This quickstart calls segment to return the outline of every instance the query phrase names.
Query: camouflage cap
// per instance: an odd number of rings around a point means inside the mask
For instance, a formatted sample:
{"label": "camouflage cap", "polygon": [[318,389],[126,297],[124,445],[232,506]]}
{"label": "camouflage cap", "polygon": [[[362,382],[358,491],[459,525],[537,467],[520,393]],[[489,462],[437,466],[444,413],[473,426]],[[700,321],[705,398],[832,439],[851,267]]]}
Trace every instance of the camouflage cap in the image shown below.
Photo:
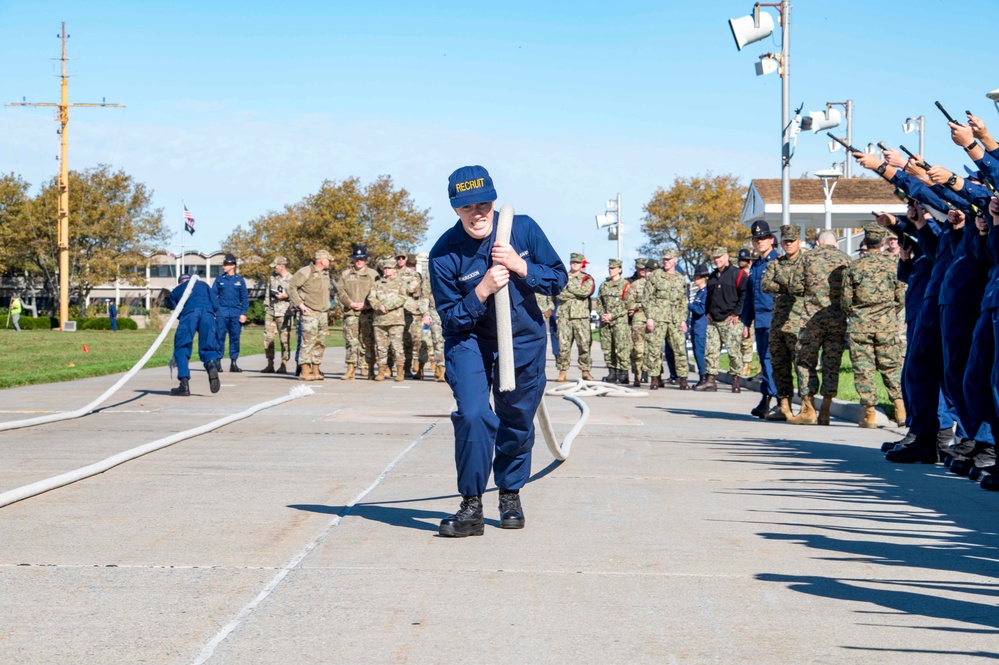
{"label": "camouflage cap", "polygon": [[782,242],[786,240],[791,241],[796,241],[800,238],[798,229],[791,225],[783,225],[780,227],[781,239]]}
{"label": "camouflage cap", "polygon": [[669,260],[674,259],[678,257],[678,253],[677,249],[673,248],[668,248],[663,250],[662,257],[665,260]]}
{"label": "camouflage cap", "polygon": [[314,254],[314,262],[322,259],[331,260],[330,254],[324,249],[318,249]]}
{"label": "camouflage cap", "polygon": [[584,254],[575,252],[570,254],[570,262],[574,262],[583,263],[585,260]]}
{"label": "camouflage cap", "polygon": [[383,269],[390,268],[396,268],[397,266],[396,259],[392,257],[387,257],[379,260],[379,267]]}
{"label": "camouflage cap", "polygon": [[393,257],[397,259],[401,257],[403,258],[407,258],[408,257],[408,253],[406,251],[396,250]]}
{"label": "camouflage cap", "polygon": [[864,225],[865,239],[878,240],[882,240],[886,238],[888,233],[887,229],[874,222],[870,222]]}
{"label": "camouflage cap", "polygon": [[643,258],[637,258],[635,261],[635,270],[645,269],[647,266],[647,259]]}
{"label": "camouflage cap", "polygon": [[608,262],[608,267],[611,268],[621,268],[622,266],[622,261],[618,259],[610,259]]}
{"label": "camouflage cap", "polygon": [[279,265],[286,266],[288,263],[288,259],[283,256],[277,256],[274,260],[270,265],[271,268],[275,267]]}
{"label": "camouflage cap", "polygon": [[717,246],[712,249],[711,254],[711,258],[716,258],[720,257],[729,253],[728,248],[721,246]]}

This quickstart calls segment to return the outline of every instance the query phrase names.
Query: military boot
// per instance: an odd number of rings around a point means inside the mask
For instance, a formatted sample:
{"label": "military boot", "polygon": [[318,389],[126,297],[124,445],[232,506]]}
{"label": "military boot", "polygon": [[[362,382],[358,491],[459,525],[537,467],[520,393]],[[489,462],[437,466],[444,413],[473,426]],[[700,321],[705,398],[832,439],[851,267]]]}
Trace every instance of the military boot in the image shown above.
{"label": "military boot", "polygon": [[[797,425],[814,425],[818,424],[817,414],[814,408],[814,395],[804,395],[802,399],[801,409],[797,415],[786,418],[787,422]],[[790,398],[783,397],[780,398],[782,409],[786,407],[790,412]]]}
{"label": "military boot", "polygon": [[243,370],[237,366],[237,359],[231,359],[229,371],[235,373],[241,373]]}
{"label": "military boot", "polygon": [[[790,398],[778,396],[777,407],[769,410],[765,417],[765,420],[775,422],[783,422],[792,421],[793,416],[790,405]],[[803,401],[803,409],[804,407],[804,399]]]}
{"label": "military boot", "polygon": [[377,365],[372,376],[374,381],[384,381],[388,374],[388,370],[387,366]]}
{"label": "military boot", "polygon": [[425,363],[420,363],[416,372],[414,375],[414,380],[424,380],[424,369]]}
{"label": "military boot", "polygon": [[731,392],[733,393],[741,393],[740,380],[739,375],[732,375]]}
{"label": "military boot", "polygon": [[829,426],[831,422],[830,410],[833,403],[834,395],[822,395],[822,401],[817,419],[818,425]]}
{"label": "military boot", "polygon": [[321,369],[320,364],[313,364],[312,367],[313,380],[318,381],[323,381],[325,377]]}
{"label": "military boot", "polygon": [[394,379],[395,382],[402,382],[406,378],[405,373],[405,367],[404,363],[400,363],[396,365],[396,373]]}
{"label": "military boot", "polygon": [[273,358],[267,359],[267,364],[265,368],[261,370],[261,373],[275,373],[274,361]]}
{"label": "military boot", "polygon": [[218,373],[216,368],[214,362],[205,363],[206,369],[209,379],[210,392],[214,394],[219,392],[221,385]]}
{"label": "military boot", "polygon": [[567,370],[559,370],[559,374],[555,380],[558,384],[559,383],[567,382]]}
{"label": "military boot", "polygon": [[648,372],[643,370],[641,373],[641,382],[643,383],[647,383],[649,379],[648,378]]}
{"label": "military boot", "polygon": [[773,397],[769,395],[762,395],[760,401],[756,407],[750,411],[752,415],[762,419],[765,419],[770,409],[770,404]]}
{"label": "military boot", "polygon": [[637,388],[641,387],[642,383],[640,379],[640,374],[636,372],[634,377],[634,381],[632,384],[633,387]]}
{"label": "military boot", "polygon": [[484,523],[481,496],[463,496],[461,506],[457,512],[444,518],[439,527],[439,535],[446,537],[482,536],[484,532]]}
{"label": "military boot", "polygon": [[908,445],[915,440],[915,435],[910,430],[903,438],[897,441],[887,441],[882,443],[881,452],[886,453],[896,448]]}
{"label": "military boot", "polygon": [[[369,380],[377,380],[376,369],[376,365],[372,362],[368,362],[366,370],[366,375]],[[364,369],[362,369],[362,376],[364,376]]]}
{"label": "military boot", "polygon": [[695,391],[704,392],[717,392],[717,384],[715,375],[710,374],[706,374],[701,382],[698,383],[694,388]]}
{"label": "military boot", "polygon": [[355,379],[355,367],[354,363],[347,363],[343,376],[342,375],[341,380],[346,381],[351,381]]}
{"label": "military boot", "polygon": [[372,373],[371,371],[370,364],[362,364],[358,367],[359,373],[361,378],[366,378],[370,377]]}
{"label": "military boot", "polygon": [[752,364],[748,362],[744,362],[740,374],[745,377],[752,377]]}
{"label": "military boot", "polygon": [[499,489],[499,510],[501,519],[500,524],[501,528],[508,529],[520,529],[525,527],[525,518],[523,512],[519,495],[519,490],[507,490]]}
{"label": "military boot", "polygon": [[875,406],[864,406],[865,411],[864,415],[858,424],[859,428],[877,428]]}
{"label": "military boot", "polygon": [[586,381],[595,381],[595,378],[590,374],[589,370],[583,370],[581,374],[582,374],[582,379]]}
{"label": "military boot", "polygon": [[309,363],[301,363],[300,366],[299,381],[311,381],[315,380],[312,373],[312,365]]}
{"label": "military boot", "polygon": [[898,427],[904,427],[907,416],[903,400],[897,399],[893,401],[895,412],[894,421]]}
{"label": "military boot", "polygon": [[651,377],[650,376],[649,387],[650,390],[656,390],[662,387],[662,380],[661,375],[655,375]]}
{"label": "military boot", "polygon": [[434,372],[434,377],[437,382],[441,382],[445,381],[445,365],[436,365]]}
{"label": "military boot", "polygon": [[171,389],[170,394],[172,396],[190,396],[191,394],[189,388],[189,378],[180,378],[178,387]]}
{"label": "military boot", "polygon": [[617,369],[609,368],[608,373],[602,380],[603,382],[610,383],[616,383],[617,381],[618,373]]}
{"label": "military boot", "polygon": [[620,370],[619,372],[618,383],[622,385],[629,385],[630,381],[629,380],[629,375],[627,370]]}
{"label": "military boot", "polygon": [[909,464],[913,463],[934,464],[938,462],[938,450],[933,436],[917,435],[913,442],[908,445],[896,447],[886,453],[886,462]]}
{"label": "military boot", "polygon": [[686,391],[690,389],[687,377],[683,376],[678,378],[678,389]]}
{"label": "military boot", "polygon": [[283,359],[279,367],[275,371],[275,373],[280,374],[288,374],[287,364],[287,360]]}

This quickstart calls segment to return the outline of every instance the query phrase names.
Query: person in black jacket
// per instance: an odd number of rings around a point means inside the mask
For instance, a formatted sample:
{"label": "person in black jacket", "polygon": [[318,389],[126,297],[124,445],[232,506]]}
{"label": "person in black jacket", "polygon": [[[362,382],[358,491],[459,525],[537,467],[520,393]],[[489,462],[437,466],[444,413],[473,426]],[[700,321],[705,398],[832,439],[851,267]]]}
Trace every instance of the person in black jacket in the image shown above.
{"label": "person in black jacket", "polygon": [[693,389],[700,391],[717,391],[716,377],[719,371],[719,357],[722,344],[728,348],[733,393],[739,391],[740,372],[743,366],[742,349],[743,324],[740,317],[746,292],[746,280],[738,280],[740,269],[732,264],[727,248],[718,246],[712,252],[712,258],[716,268],[708,278],[707,289],[707,315],[708,327],[705,353],[706,375]]}

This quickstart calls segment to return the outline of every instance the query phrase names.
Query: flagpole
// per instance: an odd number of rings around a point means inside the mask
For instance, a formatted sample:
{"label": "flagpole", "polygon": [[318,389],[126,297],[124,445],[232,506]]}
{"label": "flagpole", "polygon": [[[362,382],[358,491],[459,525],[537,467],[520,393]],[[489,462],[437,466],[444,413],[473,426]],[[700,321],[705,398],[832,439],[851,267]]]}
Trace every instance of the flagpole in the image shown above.
{"label": "flagpole", "polygon": [[[184,240],[185,242],[184,234],[186,231],[186,218],[185,220],[182,212],[182,218],[184,221],[184,225],[182,226],[181,237],[181,274],[184,274],[184,263],[185,259],[184,250]],[[186,208],[186,205],[182,197],[182,210]]]}

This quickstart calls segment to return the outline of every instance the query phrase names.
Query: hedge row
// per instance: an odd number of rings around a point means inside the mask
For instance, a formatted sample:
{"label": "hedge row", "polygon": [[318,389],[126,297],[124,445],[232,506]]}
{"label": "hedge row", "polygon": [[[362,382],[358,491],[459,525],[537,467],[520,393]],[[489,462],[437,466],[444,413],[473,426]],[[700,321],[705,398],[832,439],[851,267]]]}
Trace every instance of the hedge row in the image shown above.
{"label": "hedge row", "polygon": [[[41,317],[35,318],[22,316],[19,320],[19,326],[25,330],[47,330],[59,328],[59,320],[55,317]],[[93,317],[91,318],[78,318],[70,319],[76,322],[78,330],[111,330],[110,319],[107,317]],[[118,330],[137,330],[138,326],[134,320],[118,317]]]}

